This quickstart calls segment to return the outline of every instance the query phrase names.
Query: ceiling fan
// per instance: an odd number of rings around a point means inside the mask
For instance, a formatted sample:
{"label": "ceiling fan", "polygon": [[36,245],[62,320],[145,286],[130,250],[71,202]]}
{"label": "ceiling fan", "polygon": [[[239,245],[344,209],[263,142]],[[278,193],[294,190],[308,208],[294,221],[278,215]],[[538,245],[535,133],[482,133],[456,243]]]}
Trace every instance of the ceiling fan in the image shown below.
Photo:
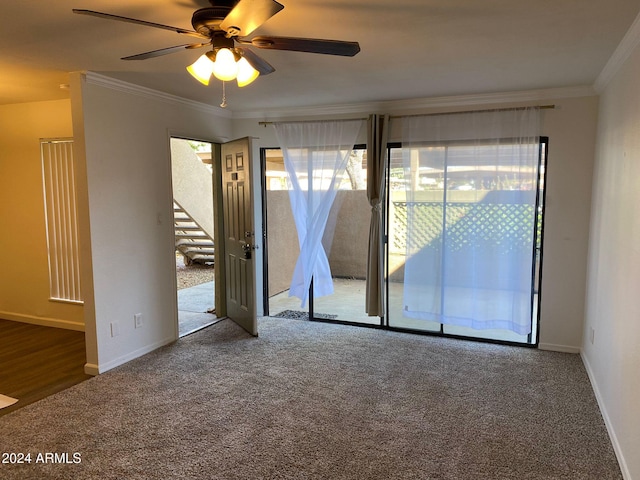
{"label": "ceiling fan", "polygon": [[[194,77],[206,85],[212,74],[222,80],[237,79],[240,86],[249,84],[259,75],[266,75],[275,71],[274,67],[254,52],[249,47],[354,57],[360,50],[359,43],[334,40],[268,36],[256,36],[248,40],[247,36],[285,7],[274,0],[209,0],[211,7],[201,8],[193,13],[191,22],[194,30],[185,29],[96,11],[81,9],[73,9],[73,13],[87,15],[173,31],[179,34],[197,38],[202,42],[175,46],[124,57],[121,60],[143,60],[173,53],[186,49],[194,49],[209,46],[213,48],[187,69]],[[235,69],[235,74],[218,75],[216,70],[222,70],[223,62]],[[214,68],[215,63],[220,64],[218,69]],[[247,69],[245,63],[252,68]]]}

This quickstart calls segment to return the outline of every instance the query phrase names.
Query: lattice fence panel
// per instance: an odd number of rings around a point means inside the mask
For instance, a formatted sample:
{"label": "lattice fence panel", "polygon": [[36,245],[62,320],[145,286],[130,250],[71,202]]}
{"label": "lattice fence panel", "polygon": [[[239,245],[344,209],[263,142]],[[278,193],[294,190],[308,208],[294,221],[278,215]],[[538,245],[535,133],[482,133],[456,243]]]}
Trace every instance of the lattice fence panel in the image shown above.
{"label": "lattice fence panel", "polygon": [[[394,202],[390,244],[390,248],[393,253],[402,253],[418,250],[436,242],[442,242],[443,234],[443,216],[446,210],[446,240],[451,252],[473,247],[494,248],[505,252],[531,248],[534,219],[534,206],[523,204],[446,203],[446,208],[441,202]],[[407,232],[410,227],[413,233],[408,240]]]}

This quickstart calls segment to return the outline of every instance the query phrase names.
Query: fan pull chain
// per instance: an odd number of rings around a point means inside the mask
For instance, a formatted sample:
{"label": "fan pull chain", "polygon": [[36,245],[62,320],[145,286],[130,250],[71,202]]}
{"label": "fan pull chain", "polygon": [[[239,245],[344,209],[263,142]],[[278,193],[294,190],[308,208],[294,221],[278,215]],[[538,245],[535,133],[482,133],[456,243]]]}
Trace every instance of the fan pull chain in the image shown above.
{"label": "fan pull chain", "polygon": [[226,96],[226,82],[223,81],[222,84],[223,93],[222,94],[222,101],[220,105],[220,107],[225,108],[227,107]]}

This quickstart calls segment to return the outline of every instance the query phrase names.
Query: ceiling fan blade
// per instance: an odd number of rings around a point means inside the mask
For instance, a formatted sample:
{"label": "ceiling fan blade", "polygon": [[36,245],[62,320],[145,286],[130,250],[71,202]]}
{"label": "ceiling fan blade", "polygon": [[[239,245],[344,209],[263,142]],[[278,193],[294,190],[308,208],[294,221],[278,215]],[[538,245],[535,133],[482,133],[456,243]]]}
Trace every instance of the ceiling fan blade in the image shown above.
{"label": "ceiling fan blade", "polygon": [[250,65],[262,75],[266,75],[274,72],[275,68],[272,66],[265,60],[252,51],[247,48],[239,47],[238,50],[240,50],[244,58],[248,61]]}
{"label": "ceiling fan blade", "polygon": [[207,39],[209,38],[194,31],[166,25],[120,16],[106,13],[83,9],[72,9],[73,13],[92,16],[111,20],[115,20],[130,23],[173,31],[180,34],[188,35],[203,39]]}
{"label": "ceiling fan blade", "polygon": [[350,42],[333,40],[287,37],[257,36],[246,42],[258,48],[295,51],[313,53],[343,56],[355,56],[360,50],[359,42]]}
{"label": "ceiling fan blade", "polygon": [[196,44],[180,45],[156,50],[134,55],[121,58],[123,60],[143,60],[173,53],[186,49],[193,49],[203,47],[211,44],[211,41],[206,43]]}
{"label": "ceiling fan blade", "polygon": [[248,35],[265,22],[285,7],[274,0],[240,0],[236,5],[220,24],[220,28],[226,32],[229,37],[241,35],[244,36]]}
{"label": "ceiling fan blade", "polygon": [[211,3],[207,0],[177,0],[175,3],[178,5],[186,7],[193,9],[194,8],[198,9],[203,8],[207,8],[211,7]]}

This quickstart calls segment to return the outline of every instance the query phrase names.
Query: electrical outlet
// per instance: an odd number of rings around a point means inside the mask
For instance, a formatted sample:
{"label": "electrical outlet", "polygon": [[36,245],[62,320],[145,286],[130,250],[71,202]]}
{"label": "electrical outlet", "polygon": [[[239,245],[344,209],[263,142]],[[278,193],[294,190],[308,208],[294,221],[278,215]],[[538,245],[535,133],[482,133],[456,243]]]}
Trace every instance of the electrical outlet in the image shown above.
{"label": "electrical outlet", "polygon": [[119,325],[117,321],[110,323],[111,333],[111,337],[115,337],[119,335],[120,334],[120,330]]}
{"label": "electrical outlet", "polygon": [[134,314],[134,325],[136,329],[142,327],[143,323],[142,317],[142,313],[136,313],[138,314]]}

